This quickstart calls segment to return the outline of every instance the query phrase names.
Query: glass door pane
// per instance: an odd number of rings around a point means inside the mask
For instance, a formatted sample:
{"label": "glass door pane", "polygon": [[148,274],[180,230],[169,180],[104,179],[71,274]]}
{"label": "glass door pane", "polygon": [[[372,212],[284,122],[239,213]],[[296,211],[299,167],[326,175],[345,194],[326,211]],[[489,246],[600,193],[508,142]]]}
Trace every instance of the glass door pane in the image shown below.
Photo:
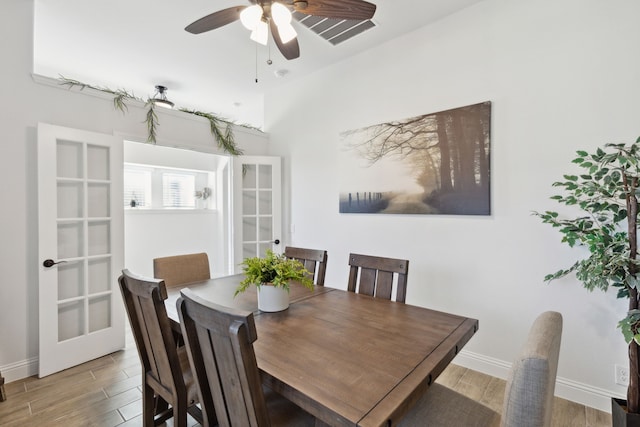
{"label": "glass door pane", "polygon": [[258,157],[242,156],[234,159],[234,188],[237,199],[234,205],[234,212],[236,236],[234,252],[237,264],[247,257],[265,256],[268,249],[278,252],[282,251],[280,246],[281,210],[280,157]]}
{"label": "glass door pane", "polygon": [[[105,281],[105,266],[110,269],[110,199],[111,183],[109,179],[110,163],[109,147],[93,145],[80,141],[57,140],[56,158],[58,244],[57,259],[61,263],[58,268],[58,342],[78,337],[111,326],[110,303],[110,287]],[[98,291],[100,296],[93,296]]]}

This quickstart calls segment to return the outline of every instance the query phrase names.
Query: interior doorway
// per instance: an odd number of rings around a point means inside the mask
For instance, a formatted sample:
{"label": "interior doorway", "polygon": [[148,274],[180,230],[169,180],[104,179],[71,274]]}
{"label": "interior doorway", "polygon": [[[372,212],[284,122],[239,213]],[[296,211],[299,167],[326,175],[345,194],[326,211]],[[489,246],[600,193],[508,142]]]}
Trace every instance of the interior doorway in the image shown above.
{"label": "interior doorway", "polygon": [[229,157],[185,149],[124,140],[124,191],[125,267],[143,276],[153,277],[153,258],[189,253],[205,252],[209,255],[211,276],[229,275],[232,271],[231,196],[230,192],[231,168]]}

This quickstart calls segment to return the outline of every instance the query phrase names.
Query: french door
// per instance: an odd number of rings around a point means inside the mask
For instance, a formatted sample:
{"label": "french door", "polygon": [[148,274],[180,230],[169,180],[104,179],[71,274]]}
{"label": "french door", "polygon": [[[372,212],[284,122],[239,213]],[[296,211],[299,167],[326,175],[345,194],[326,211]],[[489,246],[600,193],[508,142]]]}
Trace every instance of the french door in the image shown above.
{"label": "french door", "polygon": [[124,239],[122,182],[123,155],[122,140],[112,136],[39,123],[38,131],[39,279],[39,377],[45,376],[118,350],[124,347],[124,328],[125,316],[117,279],[123,266]]}
{"label": "french door", "polygon": [[233,158],[233,177],[234,199],[233,203],[234,235],[234,269],[236,273],[241,272],[239,265],[243,259],[249,257],[264,256],[268,248],[276,252],[282,252],[281,237],[281,186],[281,161],[280,157],[254,156],[239,156]]}

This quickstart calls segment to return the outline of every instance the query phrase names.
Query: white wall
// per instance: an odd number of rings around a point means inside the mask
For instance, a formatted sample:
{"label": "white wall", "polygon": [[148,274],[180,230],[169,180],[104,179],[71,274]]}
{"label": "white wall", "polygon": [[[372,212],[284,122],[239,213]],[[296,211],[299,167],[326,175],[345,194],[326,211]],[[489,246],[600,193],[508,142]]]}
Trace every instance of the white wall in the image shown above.
{"label": "white wall", "polygon": [[147,212],[141,211],[125,212],[125,266],[133,272],[149,277],[153,277],[153,259],[159,257],[170,256],[188,253],[206,252],[208,256],[212,275],[217,276],[228,274],[228,260],[226,256],[228,247],[222,244],[217,226],[220,212],[215,211],[197,210],[199,211]]}
{"label": "white wall", "polygon": [[[266,129],[271,135],[272,154],[284,155],[284,180],[291,188],[285,198],[285,218],[294,228],[286,243],[328,250],[329,256],[326,284],[346,289],[348,252],[355,252],[410,259],[407,302],[478,318],[481,327],[456,362],[502,377],[519,349],[534,317],[544,310],[558,310],[564,315],[564,329],[556,394],[609,411],[609,395],[624,395],[626,389],[614,383],[614,364],[626,365],[626,346],[615,324],[625,315],[625,300],[616,300],[615,293],[586,292],[573,277],[545,285],[543,275],[568,266],[585,252],[562,246],[559,233],[531,215],[532,210],[562,209],[547,198],[555,193],[550,184],[572,169],[570,160],[577,149],[591,149],[608,142],[632,142],[640,133],[639,113],[640,85],[640,59],[638,54],[640,3],[634,0],[543,0],[535,2],[488,0],[448,18],[305,78],[291,83],[266,96]],[[338,214],[338,194],[341,171],[336,170],[340,132],[392,120],[445,110],[488,100],[492,102],[491,217]]]}
{"label": "white wall", "polygon": [[[145,140],[144,109],[131,105],[128,115],[114,111],[110,97],[93,96],[87,92],[70,91],[60,87],[35,83],[31,75],[32,65],[33,1],[27,0],[3,0],[0,4],[0,128],[2,134],[0,141],[0,179],[3,183],[0,195],[3,202],[0,224],[0,270],[2,277],[0,288],[0,370],[7,381],[33,374],[38,350],[38,269],[42,260],[38,260],[36,128],[38,121],[103,133],[129,136],[135,140]],[[209,132],[209,125],[206,120],[189,116],[175,111],[158,111],[160,124],[159,131],[159,144],[176,145],[212,153],[219,152]],[[236,140],[247,154],[266,154],[268,137],[256,131],[236,129]]]}

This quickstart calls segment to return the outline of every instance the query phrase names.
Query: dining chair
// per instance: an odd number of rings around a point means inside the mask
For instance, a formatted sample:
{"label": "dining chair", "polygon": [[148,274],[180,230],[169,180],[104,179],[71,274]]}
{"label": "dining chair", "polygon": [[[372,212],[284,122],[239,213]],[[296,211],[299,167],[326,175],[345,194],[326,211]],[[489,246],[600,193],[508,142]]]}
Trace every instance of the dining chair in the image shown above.
{"label": "dining chair", "polygon": [[350,271],[347,290],[350,291],[386,299],[391,301],[392,295],[394,274],[397,274],[397,283],[395,301],[404,303],[406,298],[407,280],[409,261],[400,259],[364,255],[350,253],[349,258]]}
{"label": "dining chair", "polygon": [[209,259],[207,253],[194,253],[188,254],[155,258],[153,261],[154,277],[158,279],[162,279],[167,287],[179,286],[199,281],[207,280],[211,278],[210,273]]}
{"label": "dining chair", "polygon": [[198,421],[202,422],[202,412],[197,406],[197,387],[188,360],[185,347],[177,348],[164,301],[167,297],[166,286],[162,280],[147,279],[133,274],[125,269],[119,279],[120,287],[142,366],[143,416],[143,426],[148,427],[162,424],[169,418],[174,417],[174,427],[187,427],[187,412]]}
{"label": "dining chair", "polygon": [[312,275],[314,279],[314,284],[318,286],[324,286],[325,276],[328,256],[326,250],[320,250],[286,246],[284,252],[286,257],[300,261],[304,266]]}
{"label": "dining chair", "polygon": [[399,424],[400,427],[408,427],[417,425],[434,426],[491,426],[512,427],[550,427],[562,329],[562,316],[559,312],[547,311],[538,316],[531,328],[526,342],[519,356],[512,365],[507,380],[502,411],[502,416],[494,410],[451,389],[435,382]]}
{"label": "dining chair", "polygon": [[211,427],[218,425],[225,427],[237,426],[242,427],[281,426],[302,427],[315,425],[315,418],[280,395],[263,386],[252,343],[258,339],[254,320],[253,313],[222,306],[202,299],[187,288],[181,291],[181,296],[176,303],[182,330],[192,369],[195,374],[203,416],[203,427]]}

